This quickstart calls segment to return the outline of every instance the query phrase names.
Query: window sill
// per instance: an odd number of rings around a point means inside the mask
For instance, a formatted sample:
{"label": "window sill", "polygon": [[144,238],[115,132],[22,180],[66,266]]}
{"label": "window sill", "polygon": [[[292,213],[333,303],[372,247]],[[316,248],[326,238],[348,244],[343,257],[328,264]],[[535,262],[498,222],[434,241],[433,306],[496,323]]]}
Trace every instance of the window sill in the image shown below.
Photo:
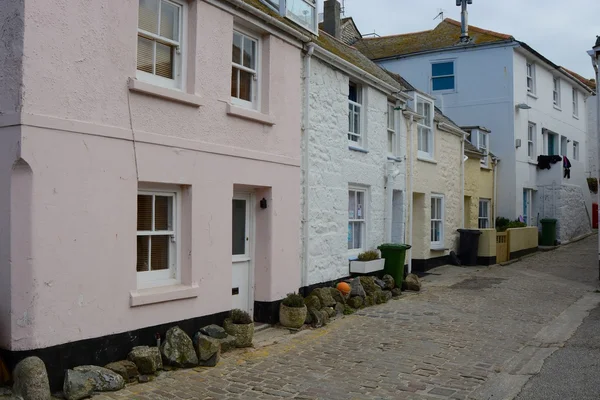
{"label": "window sill", "polygon": [[528,163],[537,167],[538,163],[535,161],[530,159],[529,161],[528,159]]}
{"label": "window sill", "polygon": [[579,120],[580,119],[578,115],[573,114],[572,117],[575,119]]}
{"label": "window sill", "polygon": [[141,306],[158,303],[193,298],[198,297],[200,293],[200,290],[197,284],[187,285],[177,284],[179,285],[174,285],[144,289],[135,290],[130,292],[130,306],[133,307]]}
{"label": "window sill", "polygon": [[534,93],[528,91],[527,94],[530,97],[537,100],[538,99],[538,95],[537,97]]}
{"label": "window sill", "polygon": [[555,105],[553,105],[553,108],[557,110],[562,112],[562,110],[559,106]]}
{"label": "window sill", "polygon": [[448,249],[443,246],[433,246],[433,244],[430,248],[431,251],[445,251],[450,250]]}
{"label": "window sill", "polygon": [[264,114],[257,111],[244,108],[227,103],[226,106],[226,110],[227,114],[232,116],[237,117],[248,120],[261,123],[265,125],[271,126],[275,125],[275,123],[270,115]]}
{"label": "window sill", "polygon": [[400,157],[390,156],[388,154],[387,159],[387,160],[392,161],[398,162],[402,162],[402,159]]}
{"label": "window sill", "polygon": [[436,160],[430,158],[426,158],[418,156],[417,159],[419,161],[420,161],[437,165],[437,161],[434,161]]}
{"label": "window sill", "polygon": [[481,170],[492,171],[492,168],[488,166],[482,165],[480,165],[480,168]]}
{"label": "window sill", "polygon": [[128,85],[130,91],[136,92],[172,101],[191,106],[198,107],[203,105],[202,99],[198,96],[182,92],[174,89],[170,89],[158,86],[138,80],[134,78],[129,78]]}
{"label": "window sill", "polygon": [[360,147],[356,147],[351,145],[349,145],[349,150],[358,152],[367,154],[368,152],[369,151]]}

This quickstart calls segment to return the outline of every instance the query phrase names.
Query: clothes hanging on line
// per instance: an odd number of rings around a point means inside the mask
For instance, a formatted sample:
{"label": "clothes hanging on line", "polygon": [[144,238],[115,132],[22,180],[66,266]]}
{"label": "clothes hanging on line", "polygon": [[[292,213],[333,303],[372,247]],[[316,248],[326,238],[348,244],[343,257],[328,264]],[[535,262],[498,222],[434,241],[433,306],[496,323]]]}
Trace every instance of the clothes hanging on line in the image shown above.
{"label": "clothes hanging on line", "polygon": [[570,179],[570,169],[572,165],[571,166],[570,160],[566,157],[568,156],[564,156],[563,159],[564,177],[565,178]]}
{"label": "clothes hanging on line", "polygon": [[549,169],[551,168],[551,164],[555,164],[561,161],[562,161],[562,157],[557,155],[539,155],[537,159],[538,163],[537,166],[539,169]]}

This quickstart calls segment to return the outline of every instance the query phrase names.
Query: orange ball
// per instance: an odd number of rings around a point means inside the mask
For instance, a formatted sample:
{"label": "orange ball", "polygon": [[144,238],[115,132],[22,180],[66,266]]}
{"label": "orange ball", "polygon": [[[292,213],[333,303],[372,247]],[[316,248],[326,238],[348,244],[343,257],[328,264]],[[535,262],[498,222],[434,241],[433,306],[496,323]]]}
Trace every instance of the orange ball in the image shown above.
{"label": "orange ball", "polygon": [[351,290],[351,288],[349,284],[345,282],[341,282],[339,283],[338,283],[336,288],[345,296],[349,294]]}

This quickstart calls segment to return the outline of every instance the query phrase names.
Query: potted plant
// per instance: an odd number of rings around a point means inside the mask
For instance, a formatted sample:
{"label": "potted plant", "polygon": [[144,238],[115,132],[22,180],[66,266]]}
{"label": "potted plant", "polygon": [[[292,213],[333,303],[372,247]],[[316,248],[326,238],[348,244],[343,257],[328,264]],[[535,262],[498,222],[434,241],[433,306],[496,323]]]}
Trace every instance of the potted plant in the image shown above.
{"label": "potted plant", "polygon": [[236,340],[234,345],[239,348],[252,346],[252,342],[254,330],[254,324],[252,319],[248,313],[239,309],[233,309],[230,314],[230,318],[225,319],[223,327],[228,334],[235,336]]}
{"label": "potted plant", "polygon": [[279,319],[282,326],[289,328],[298,329],[302,327],[306,319],[307,313],[307,308],[304,302],[304,298],[300,294],[290,293],[283,300],[280,306],[279,315]]}
{"label": "potted plant", "polygon": [[358,255],[357,260],[350,261],[350,272],[353,273],[367,274],[370,273],[383,270],[384,268],[385,260],[380,258],[380,253],[376,250],[368,250]]}

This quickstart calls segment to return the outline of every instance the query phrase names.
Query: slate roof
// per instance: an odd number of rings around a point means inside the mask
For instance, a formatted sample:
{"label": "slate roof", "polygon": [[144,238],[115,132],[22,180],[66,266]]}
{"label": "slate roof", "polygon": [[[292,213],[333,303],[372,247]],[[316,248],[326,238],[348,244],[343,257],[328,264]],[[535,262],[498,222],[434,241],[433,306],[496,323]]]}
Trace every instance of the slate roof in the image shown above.
{"label": "slate roof", "polygon": [[566,68],[562,67],[560,67],[563,71],[564,72],[571,75],[576,79],[583,83],[585,85],[594,90],[596,89],[596,83],[594,79],[588,79]]}
{"label": "slate roof", "polygon": [[475,146],[470,142],[467,139],[465,142],[465,152],[476,154],[480,155],[482,158],[484,154]]}
{"label": "slate roof", "polygon": [[[370,58],[376,60],[401,55],[411,54],[421,52],[455,47],[459,43],[461,34],[461,23],[450,18],[446,18],[433,29],[425,31],[403,34],[373,38],[363,38],[354,45]],[[505,34],[479,28],[475,26],[469,26],[469,36],[472,38],[471,45],[476,45],[514,40],[512,36]]]}

